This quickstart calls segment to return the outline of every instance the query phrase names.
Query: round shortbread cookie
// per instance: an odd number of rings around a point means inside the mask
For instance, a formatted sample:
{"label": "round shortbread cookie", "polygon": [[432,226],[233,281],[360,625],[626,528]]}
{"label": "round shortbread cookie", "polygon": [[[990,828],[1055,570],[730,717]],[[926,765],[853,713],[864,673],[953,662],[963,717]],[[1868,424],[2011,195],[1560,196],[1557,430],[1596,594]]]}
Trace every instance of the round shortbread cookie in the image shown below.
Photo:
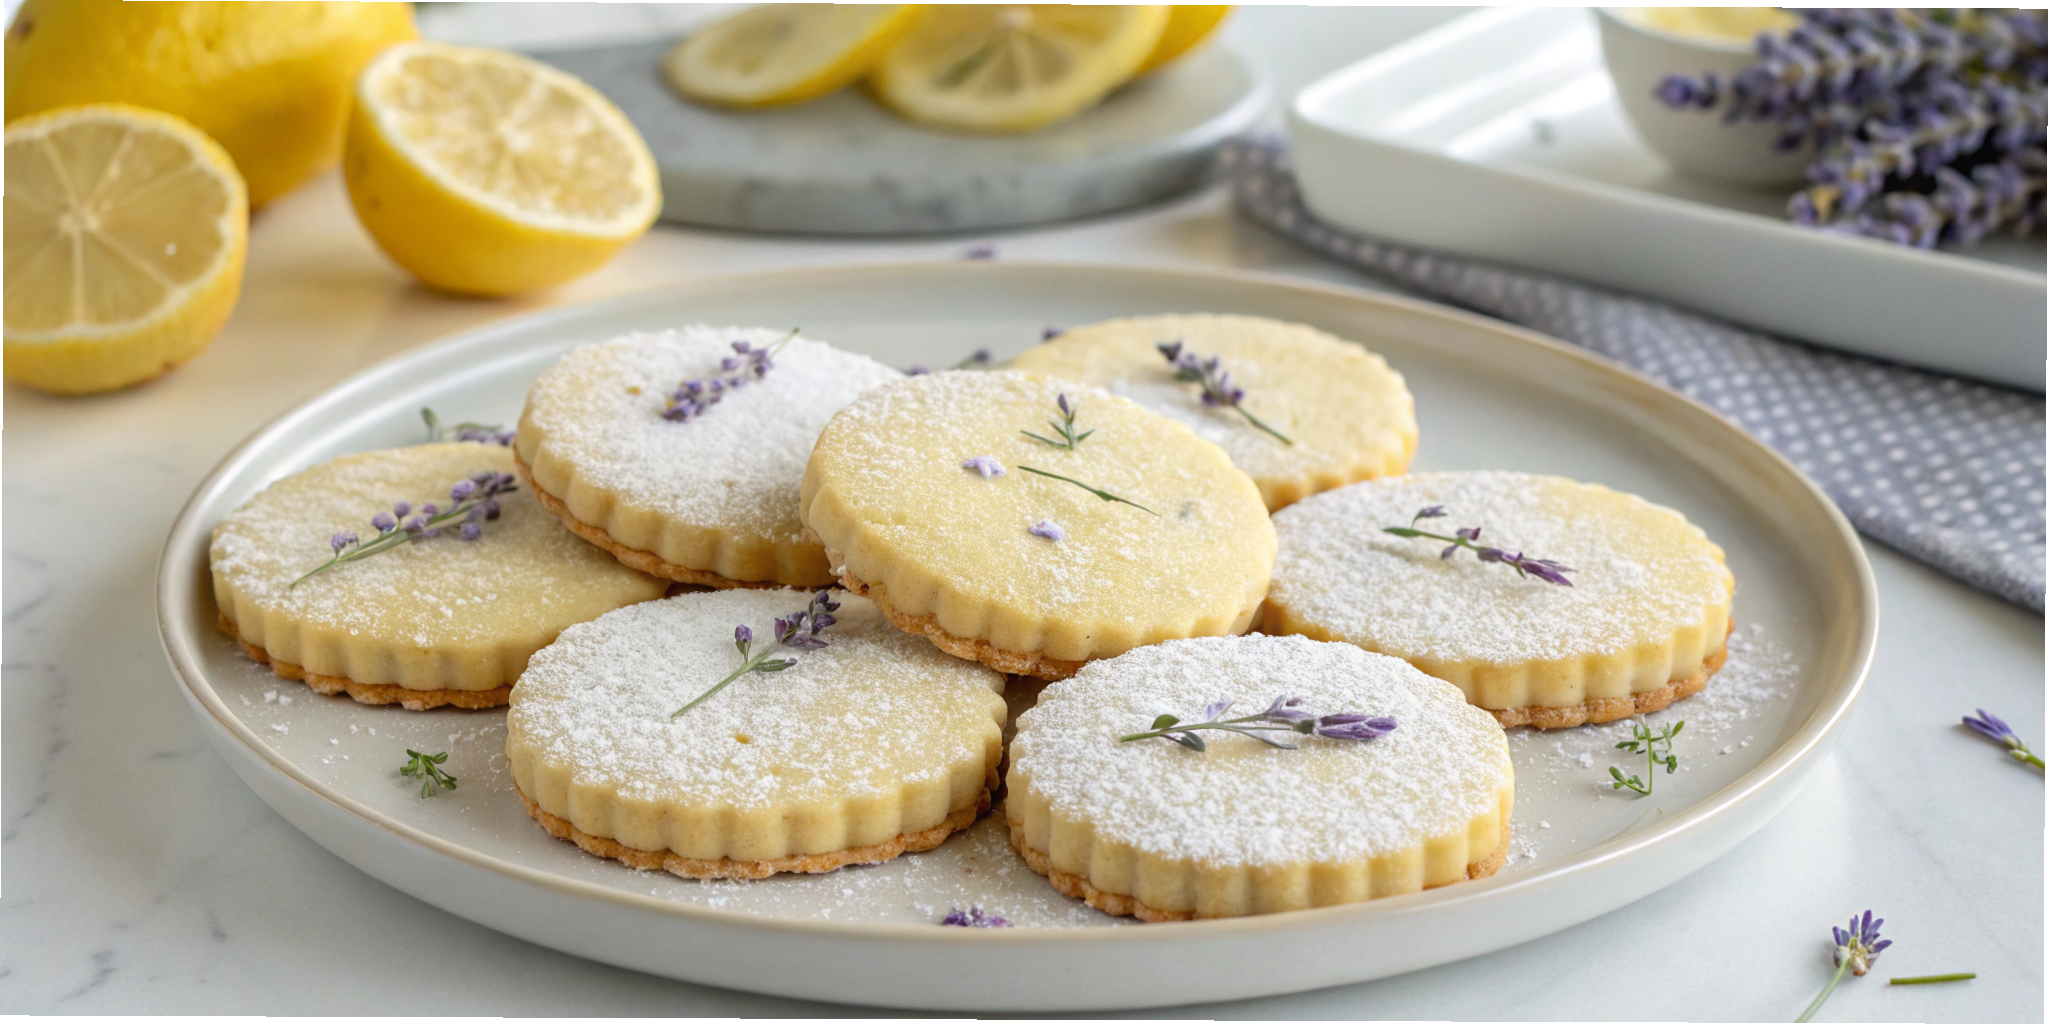
{"label": "round shortbread cookie", "polygon": [[[1194,314],[1124,318],[1069,329],[1015,358],[1013,367],[1105,388],[1168,416],[1225,449],[1234,463],[1255,480],[1269,509],[1278,509],[1307,496],[1360,480],[1396,475],[1405,470],[1418,445],[1414,402],[1401,375],[1364,347],[1306,325],[1242,315]],[[1203,384],[1182,379],[1158,346],[1177,342],[1195,359],[1218,358],[1234,389],[1243,389],[1240,406],[1287,440],[1281,441],[1229,405],[1205,404]]]}
{"label": "round shortbread cookie", "polygon": [[[1553,476],[1483,471],[1421,474],[1357,484],[1302,501],[1274,516],[1281,546],[1261,628],[1344,642],[1403,659],[1451,683],[1506,724],[1564,727],[1650,712],[1699,690],[1724,658],[1735,582],[1720,548],[1679,513],[1625,493]],[[1407,527],[1419,510],[1439,506],[1444,514],[1413,525],[1443,535],[1479,527],[1478,544],[1568,565],[1570,587],[1550,583],[1461,549],[1443,558],[1444,541],[1389,535],[1383,527]]]}
{"label": "round shortbread cookie", "polygon": [[565,628],[619,607],[660,597],[669,584],[628,568],[566,530],[524,488],[499,496],[500,518],[483,523],[479,540],[463,541],[455,524],[443,534],[334,566],[292,585],[331,557],[330,537],[348,531],[375,538],[371,518],[401,502],[450,506],[450,485],[483,471],[510,472],[514,457],[502,446],[469,443],[438,443],[343,456],[272,483],[215,528],[209,557],[221,625],[257,660],[324,693],[346,692],[364,703],[396,703],[415,710],[447,704],[470,708],[502,705],[529,658]]}
{"label": "round shortbread cookie", "polygon": [[[1030,866],[1099,909],[1154,921],[1278,912],[1396,895],[1490,874],[1505,860],[1514,773],[1503,729],[1451,687],[1398,660],[1304,637],[1251,636],[1170,641],[1090,664],[1071,679],[1046,689],[1033,709],[1020,715],[1010,753],[1005,806],[1013,841]],[[1233,700],[1221,719],[1259,714],[1284,697],[1300,699],[1290,710],[1319,716],[1352,713],[1393,719],[1392,731],[1364,741],[1278,731],[1259,734],[1297,747],[1280,750],[1250,736],[1199,730],[1207,749],[1192,751],[1166,738],[1122,739],[1154,728],[1158,715],[1201,723],[1211,701]]]}
{"label": "round shortbread cookie", "polygon": [[[822,548],[805,536],[798,514],[799,485],[812,444],[829,418],[857,394],[903,375],[871,359],[798,336],[772,355],[772,369],[756,377],[732,345],[737,342],[768,349],[790,337],[789,330],[699,326],[657,333],[636,334],[576,348],[536,381],[529,393],[515,442],[522,469],[543,502],[572,528],[632,567],[681,582],[718,587],[822,586],[833,581]],[[674,394],[686,381],[743,380],[687,421],[665,418]]]}
{"label": "round shortbread cookie", "polygon": [[[803,480],[804,523],[821,539],[842,582],[874,599],[899,627],[925,635],[947,651],[1011,673],[1063,679],[1088,660],[1177,637],[1240,633],[1249,626],[1265,590],[1274,550],[1272,528],[1255,486],[1224,454],[1183,427],[1124,398],[1039,375],[1003,371],[937,373],[878,388],[850,404],[821,433]],[[1074,413],[1075,448],[1064,447],[1062,395]]]}
{"label": "round shortbread cookie", "polygon": [[[946,655],[894,628],[864,599],[847,594],[816,651],[779,648],[772,621],[804,610],[812,595],[802,591],[731,590],[685,594],[628,608],[566,631],[534,659],[514,690],[507,721],[507,755],[515,783],[532,814],[553,834],[598,855],[691,877],[760,878],[780,871],[817,872],[930,848],[975,819],[997,784],[1006,711],[1001,674]],[[795,661],[785,670],[744,674],[680,717],[670,717],[747,661],[735,647],[735,628],[744,624],[753,631],[751,654]]]}

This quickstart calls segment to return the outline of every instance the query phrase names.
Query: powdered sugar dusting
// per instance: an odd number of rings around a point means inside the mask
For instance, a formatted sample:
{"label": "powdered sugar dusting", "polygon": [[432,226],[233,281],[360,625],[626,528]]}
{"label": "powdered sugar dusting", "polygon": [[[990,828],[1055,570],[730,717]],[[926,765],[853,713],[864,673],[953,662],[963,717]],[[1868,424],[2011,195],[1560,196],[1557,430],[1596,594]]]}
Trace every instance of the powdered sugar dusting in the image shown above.
{"label": "powdered sugar dusting", "polygon": [[[1021,716],[1011,752],[1013,781],[1020,774],[1057,815],[1088,821],[1101,833],[1149,853],[1213,864],[1271,864],[1357,860],[1408,849],[1431,837],[1463,830],[1473,818],[1498,810],[1498,790],[1512,778],[1505,735],[1489,715],[1467,704],[1458,690],[1396,659],[1306,638],[1253,636],[1172,640],[1088,665],[1071,679],[1047,687],[1035,708]],[[1347,711],[1394,717],[1399,726],[1387,736],[1359,743],[1303,736],[1298,750],[1274,749],[1248,737],[1208,732],[1208,751],[1200,754],[1162,740],[1119,743],[1119,736],[1144,730],[1161,712],[1197,719],[1201,708],[1222,696],[1236,699],[1239,714],[1252,713],[1282,694],[1304,698],[1302,708],[1320,713]]]}
{"label": "powdered sugar dusting", "polygon": [[797,663],[785,671],[744,675],[704,703],[675,720],[669,715],[720,680],[743,661],[733,644],[733,628],[744,623],[766,638],[773,618],[802,610],[810,596],[805,591],[732,591],[687,594],[627,608],[573,628],[535,656],[514,691],[508,718],[508,753],[566,767],[577,785],[612,788],[624,799],[744,808],[889,795],[905,784],[948,776],[963,762],[981,766],[992,731],[1003,721],[1002,676],[974,663],[955,659],[888,625],[868,600],[844,594],[828,648],[790,653]]}
{"label": "powdered sugar dusting", "polygon": [[[1674,630],[1701,622],[1707,608],[1727,602],[1729,577],[1714,548],[1677,514],[1628,495],[1553,477],[1498,471],[1423,474],[1355,484],[1295,503],[1273,517],[1280,544],[1270,598],[1290,615],[1375,650],[1409,657],[1505,664],[1627,651],[1645,643],[1666,643]],[[1522,577],[1505,565],[1482,563],[1468,550],[1441,559],[1442,542],[1389,535],[1381,527],[1407,525],[1418,510],[1435,504],[1446,508],[1446,517],[1425,521],[1424,528],[1447,534],[1460,527],[1482,527],[1481,543],[1570,565],[1569,588]]]}
{"label": "powdered sugar dusting", "polygon": [[733,355],[734,340],[770,347],[788,335],[787,329],[696,326],[650,334],[635,334],[574,349],[533,385],[522,421],[520,450],[531,465],[536,458],[525,439],[536,436],[553,458],[572,468],[580,483],[613,492],[621,503],[691,524],[792,544],[804,541],[797,505],[802,472],[820,430],[838,409],[866,389],[899,378],[902,374],[873,360],[806,337],[795,338],[774,356],[774,368],[686,423],[663,419],[668,395],[685,380],[721,376],[720,360]]}

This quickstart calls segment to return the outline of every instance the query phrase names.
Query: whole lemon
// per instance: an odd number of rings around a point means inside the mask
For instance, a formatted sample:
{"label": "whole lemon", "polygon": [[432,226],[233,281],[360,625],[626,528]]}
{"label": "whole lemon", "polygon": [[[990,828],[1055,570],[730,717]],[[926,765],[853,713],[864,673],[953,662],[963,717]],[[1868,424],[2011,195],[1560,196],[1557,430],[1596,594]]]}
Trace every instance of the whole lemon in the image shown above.
{"label": "whole lemon", "polygon": [[120,101],[176,115],[206,132],[230,154],[247,185],[249,205],[258,207],[337,163],[356,75],[384,46],[417,37],[409,4],[337,2],[179,2],[125,3],[118,0],[25,0],[5,36],[5,118],[9,122],[56,107]]}

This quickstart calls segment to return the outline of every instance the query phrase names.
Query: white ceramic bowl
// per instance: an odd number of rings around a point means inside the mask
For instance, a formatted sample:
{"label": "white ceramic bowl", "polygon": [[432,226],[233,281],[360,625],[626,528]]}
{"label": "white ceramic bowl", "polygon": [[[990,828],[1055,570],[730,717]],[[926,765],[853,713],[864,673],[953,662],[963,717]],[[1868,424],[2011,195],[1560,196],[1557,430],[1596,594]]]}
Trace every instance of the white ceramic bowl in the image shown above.
{"label": "white ceramic bowl", "polygon": [[1697,75],[1710,70],[1725,83],[1756,60],[1752,44],[1683,35],[1656,29],[1629,16],[1624,8],[1597,8],[1602,49],[1622,109],[1645,144],[1678,171],[1716,180],[1754,186],[1792,186],[1804,182],[1804,169],[1814,159],[1811,144],[1784,153],[1775,149],[1776,126],[1767,122],[1724,123],[1718,111],[1669,108],[1655,96],[1658,85],[1669,74]]}

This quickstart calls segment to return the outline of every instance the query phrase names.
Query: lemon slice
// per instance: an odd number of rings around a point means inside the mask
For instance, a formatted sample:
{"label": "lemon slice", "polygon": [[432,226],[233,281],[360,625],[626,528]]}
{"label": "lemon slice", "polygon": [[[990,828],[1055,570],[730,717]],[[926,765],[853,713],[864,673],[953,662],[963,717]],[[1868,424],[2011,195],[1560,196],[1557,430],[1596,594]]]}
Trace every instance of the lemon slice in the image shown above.
{"label": "lemon slice", "polygon": [[572,75],[516,54],[421,41],[394,45],[369,64],[358,82],[342,164],[349,192],[360,221],[387,254],[430,286],[461,293],[499,295],[556,285],[597,268],[648,228],[662,204],[656,166],[642,138],[623,114],[602,95]]}
{"label": "lemon slice", "polygon": [[1166,5],[1083,6],[1079,5],[947,5],[928,8],[906,35],[884,58],[871,80],[878,97],[905,117],[935,125],[977,131],[1026,131],[1050,124],[1088,108],[1129,79],[1153,52],[1169,17]]}
{"label": "lemon slice", "polygon": [[17,120],[5,131],[4,242],[5,377],[50,392],[75,394],[113,390],[153,378],[194,356],[213,338],[232,310],[240,289],[246,243],[248,195],[228,153],[189,123],[168,115],[118,103],[66,108]]}
{"label": "lemon slice", "polygon": [[1174,60],[1197,46],[1210,36],[1231,9],[1231,5],[1172,5],[1166,26],[1153,50],[1138,70],[1138,74],[1146,74]]}
{"label": "lemon slice", "polygon": [[687,98],[738,106],[766,106],[800,102],[832,92],[866,76],[916,19],[917,5],[858,5],[790,3],[757,5],[695,31],[669,52],[663,64],[669,83]]}

